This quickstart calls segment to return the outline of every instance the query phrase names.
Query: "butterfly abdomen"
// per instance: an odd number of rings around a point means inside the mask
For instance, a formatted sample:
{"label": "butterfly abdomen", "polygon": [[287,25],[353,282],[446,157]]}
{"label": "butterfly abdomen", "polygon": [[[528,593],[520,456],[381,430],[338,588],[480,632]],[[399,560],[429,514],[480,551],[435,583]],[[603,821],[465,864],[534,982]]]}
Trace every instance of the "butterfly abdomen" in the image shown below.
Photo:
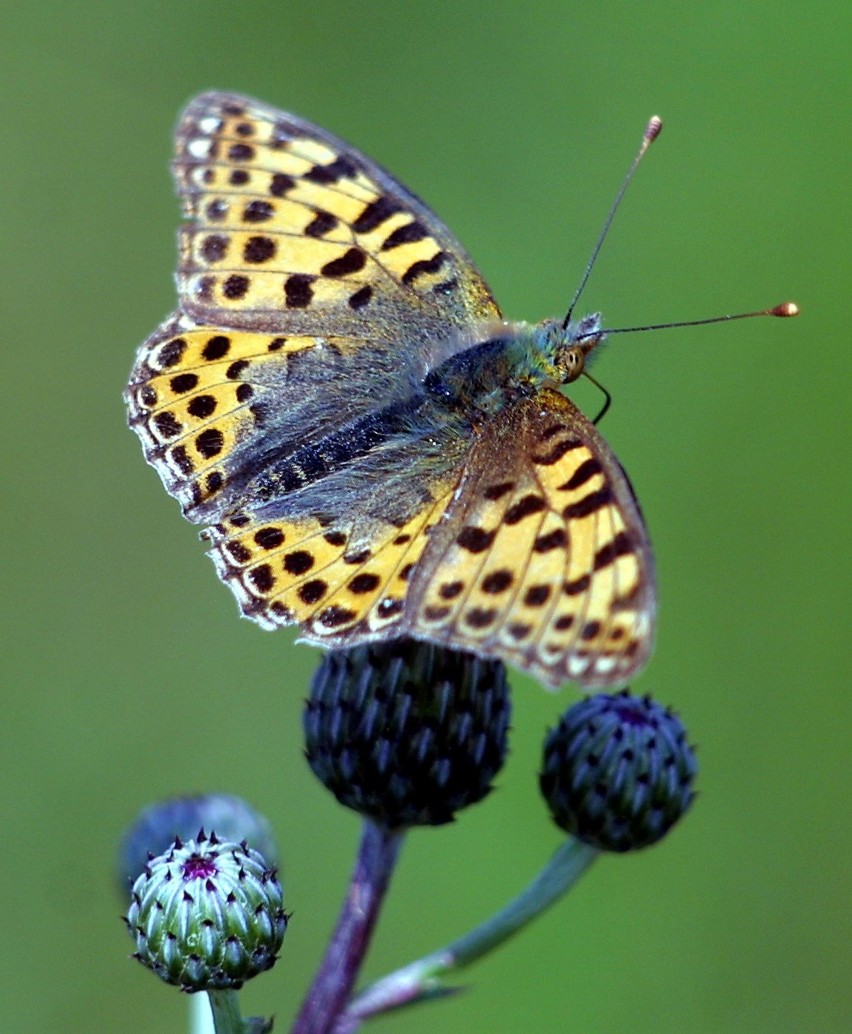
{"label": "butterfly abdomen", "polygon": [[396,524],[407,520],[430,494],[427,482],[455,467],[467,436],[458,415],[444,413],[445,403],[421,392],[356,419],[317,440],[279,457],[265,455],[256,472],[247,478],[244,494],[244,507],[267,520],[285,516],[319,516],[355,520],[375,517]]}

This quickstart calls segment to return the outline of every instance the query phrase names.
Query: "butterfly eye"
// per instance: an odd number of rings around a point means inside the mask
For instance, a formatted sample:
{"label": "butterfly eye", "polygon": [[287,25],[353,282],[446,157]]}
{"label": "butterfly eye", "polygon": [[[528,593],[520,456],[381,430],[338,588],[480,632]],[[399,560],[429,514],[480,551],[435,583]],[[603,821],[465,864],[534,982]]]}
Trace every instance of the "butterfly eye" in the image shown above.
{"label": "butterfly eye", "polygon": [[557,368],[561,375],[563,383],[570,383],[579,377],[582,373],[584,368],[585,354],[583,350],[580,346],[571,346],[559,355],[556,362]]}

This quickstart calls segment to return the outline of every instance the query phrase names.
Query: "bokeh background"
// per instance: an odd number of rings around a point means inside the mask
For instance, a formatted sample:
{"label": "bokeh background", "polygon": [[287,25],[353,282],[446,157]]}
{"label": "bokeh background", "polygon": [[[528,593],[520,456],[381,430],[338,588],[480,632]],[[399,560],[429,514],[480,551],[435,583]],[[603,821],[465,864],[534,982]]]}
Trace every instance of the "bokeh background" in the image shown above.
{"label": "bokeh background", "polygon": [[[797,299],[802,317],[613,339],[596,367],[616,400],[602,428],[634,480],[657,548],[662,616],[655,659],[635,687],[677,707],[701,749],[700,799],[686,822],[664,844],[637,857],[603,859],[561,906],[468,974],[470,993],[381,1021],[385,1032],[849,1031],[848,967],[848,563],[849,455],[841,418],[848,396],[850,22],[847,4],[332,3],[113,2],[12,4],[0,40],[4,146],[2,150],[4,534],[2,768],[0,995],[3,1031],[183,1031],[187,1002],[131,961],[112,875],[115,844],[125,825],[148,800],[190,790],[226,789],[246,796],[272,819],[282,844],[288,904],[295,913],[278,968],[246,989],[247,1011],[274,1013],[285,1031],[319,958],[347,879],[359,825],[314,782],[301,756],[300,711],[315,652],[237,619],[235,604],[125,427],[120,395],[136,346],[171,308],[177,210],[167,166],[173,120],[191,94],[212,87],[241,91],[293,110],[348,138],[422,195],[465,242],[511,317],[535,319],[564,310],[649,115],[659,111],[667,125],[633,186],[584,299],[614,326],[698,317]],[[560,842],[535,793],[541,735],[576,693],[553,695],[515,674],[513,752],[494,795],[451,827],[411,835],[366,970],[374,977],[459,935],[520,889]],[[580,389],[576,398],[593,411],[599,398]]]}

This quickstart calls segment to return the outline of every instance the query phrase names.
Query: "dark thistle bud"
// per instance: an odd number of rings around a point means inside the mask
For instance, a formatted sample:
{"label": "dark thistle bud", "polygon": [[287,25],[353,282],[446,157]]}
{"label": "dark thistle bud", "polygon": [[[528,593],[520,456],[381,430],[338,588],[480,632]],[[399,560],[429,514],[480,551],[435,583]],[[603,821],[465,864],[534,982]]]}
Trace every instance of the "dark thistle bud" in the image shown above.
{"label": "dark thistle bud", "polygon": [[545,739],[540,786],[555,822],[566,832],[601,850],[621,852],[646,847],[661,839],[688,809],[695,795],[692,787],[697,770],[694,754],[686,739],[686,730],[676,715],[647,697],[632,697],[627,690],[619,694],[598,694],[572,705]]}
{"label": "dark thistle bud", "polygon": [[278,850],[269,821],[241,798],[233,795],[216,793],[175,797],[149,805],[140,812],[122,838],[118,858],[119,877],[122,895],[126,896],[129,886],[146,865],[150,857],[165,852],[176,839],[189,840],[201,829],[215,831],[219,839],[239,843],[245,840],[271,867],[278,864]]}
{"label": "dark thistle bud", "polygon": [[316,673],[303,717],[307,759],[314,773],[341,803],[389,829],[415,825],[438,825],[451,821],[457,811],[486,797],[505,757],[510,704],[503,663],[408,639],[326,653]]}
{"label": "dark thistle bud", "polygon": [[125,922],[138,948],[133,956],[167,982],[187,992],[238,989],[247,980],[275,965],[289,918],[284,912],[282,889],[275,870],[268,868],[262,856],[246,846],[201,833],[196,841],[176,841],[168,852],[150,860],[144,872],[134,881],[132,900]]}

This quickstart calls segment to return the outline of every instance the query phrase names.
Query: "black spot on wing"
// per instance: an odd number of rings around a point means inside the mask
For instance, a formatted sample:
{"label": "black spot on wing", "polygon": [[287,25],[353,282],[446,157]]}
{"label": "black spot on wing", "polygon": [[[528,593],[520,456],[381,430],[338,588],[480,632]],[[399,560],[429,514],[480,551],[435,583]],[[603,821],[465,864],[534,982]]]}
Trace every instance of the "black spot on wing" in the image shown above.
{"label": "black spot on wing", "polygon": [[207,340],[202,350],[202,357],[208,361],[214,361],[223,358],[229,351],[231,344],[230,339],[223,335],[215,335]]}
{"label": "black spot on wing", "polygon": [[249,278],[241,274],[230,274],[224,281],[222,285],[222,292],[224,296],[230,300],[237,300],[244,297],[247,294],[250,284]]}
{"label": "black spot on wing", "polygon": [[285,555],[283,559],[282,565],[285,571],[290,574],[296,576],[302,575],[308,571],[314,566],[315,562],[313,555],[309,552],[305,550],[296,550]]}
{"label": "black spot on wing", "polygon": [[313,297],[312,283],[314,278],[307,274],[294,273],[287,277],[284,286],[285,297],[287,306],[291,308],[305,308],[309,306]]}
{"label": "black spot on wing", "polygon": [[348,298],[348,303],[351,308],[356,311],[367,305],[370,301],[373,295],[373,289],[370,285],[366,285],[355,292]]}
{"label": "black spot on wing", "polygon": [[237,563],[243,564],[249,561],[252,555],[250,550],[241,542],[235,540],[226,543],[224,548]]}
{"label": "black spot on wing", "polygon": [[329,277],[343,277],[351,275],[363,269],[366,264],[367,258],[363,250],[357,247],[352,247],[339,257],[324,264],[321,269],[322,274]]}
{"label": "black spot on wing", "polygon": [[228,158],[233,161],[251,161],[255,155],[255,151],[253,147],[244,143],[233,143],[228,150]]}
{"label": "black spot on wing", "polygon": [[263,564],[251,569],[248,573],[248,577],[257,589],[261,592],[265,593],[270,591],[275,586],[275,578],[270,564]]}
{"label": "black spot on wing", "polygon": [[269,187],[269,192],[272,196],[279,197],[285,196],[289,191],[295,187],[296,183],[295,179],[288,174],[277,172],[272,175]]}
{"label": "black spot on wing", "polygon": [[258,223],[267,221],[272,218],[275,209],[272,204],[264,200],[254,199],[245,206],[243,212],[243,221],[250,223]]}
{"label": "black spot on wing", "polygon": [[310,605],[319,602],[326,594],[328,590],[328,585],[323,579],[314,579],[303,584],[298,591],[298,596],[303,603]]}
{"label": "black spot on wing", "polygon": [[243,257],[246,262],[253,264],[260,264],[270,260],[276,253],[277,247],[275,243],[271,238],[263,236],[252,236],[246,241],[243,251]]}
{"label": "black spot on wing", "polygon": [[447,253],[443,251],[438,251],[431,259],[425,260],[418,260],[412,263],[402,276],[402,282],[409,286],[421,276],[429,274],[437,273],[448,257]]}
{"label": "black spot on wing", "polygon": [[157,359],[158,365],[163,368],[168,368],[177,364],[183,355],[187,347],[187,343],[185,339],[181,338],[174,338],[169,341],[160,347]]}
{"label": "black spot on wing", "polygon": [[535,464],[542,466],[546,466],[553,465],[569,452],[577,448],[582,447],[583,443],[577,439],[568,437],[557,442],[546,452],[532,455],[532,459]]}
{"label": "black spot on wing", "polygon": [[599,570],[612,564],[620,557],[633,552],[633,546],[630,537],[623,531],[618,533],[612,541],[596,552],[594,559],[594,570]]}
{"label": "black spot on wing", "polygon": [[193,373],[184,373],[172,377],[169,383],[171,391],[176,394],[182,394],[194,389],[198,382],[198,376]]}
{"label": "black spot on wing", "polygon": [[276,548],[283,544],[285,537],[283,532],[278,527],[267,527],[257,531],[254,536],[254,540],[257,545],[266,550],[271,550]]}
{"label": "black spot on wing", "polygon": [[172,413],[168,411],[163,411],[154,416],[153,421],[162,438],[172,438],[178,436],[182,430],[182,426]]}
{"label": "black spot on wing", "polygon": [[565,548],[568,543],[568,537],[566,531],[562,528],[557,528],[550,532],[538,536],[534,542],[533,546],[533,550],[538,553],[543,553],[548,552],[554,549]]}
{"label": "black spot on wing", "polygon": [[402,210],[402,205],[392,197],[382,196],[369,203],[357,217],[352,225],[352,229],[359,234],[371,232],[396,213]]}
{"label": "black spot on wing", "polygon": [[201,255],[206,262],[212,263],[220,261],[226,257],[230,242],[229,238],[220,234],[210,234],[203,239],[200,248]]}
{"label": "black spot on wing", "polygon": [[521,498],[518,502],[514,503],[506,512],[503,518],[504,523],[512,525],[516,524],[523,520],[527,517],[543,511],[546,507],[545,501],[542,497],[532,493],[529,493]]}
{"label": "black spot on wing", "polygon": [[566,506],[562,511],[562,515],[566,520],[583,518],[588,516],[608,505],[613,501],[611,488],[607,485],[592,493],[580,500]]}
{"label": "black spot on wing", "polygon": [[370,572],[362,572],[351,579],[346,587],[355,595],[365,594],[373,591],[381,584],[381,580],[379,576]]}
{"label": "black spot on wing", "polygon": [[211,458],[221,452],[224,445],[224,437],[221,431],[215,428],[208,428],[199,434],[195,440],[195,445],[198,452],[206,458]]}
{"label": "black spot on wing", "polygon": [[456,580],[451,582],[445,583],[440,586],[438,592],[442,599],[449,600],[456,598],[464,589],[464,583],[460,581]]}
{"label": "black spot on wing", "polygon": [[563,591],[565,595],[572,596],[578,595],[586,591],[589,587],[591,583],[591,578],[587,573],[571,581],[566,581],[563,586]]}
{"label": "black spot on wing", "polygon": [[515,487],[515,483],[511,481],[505,481],[503,482],[491,485],[484,489],[482,494],[484,498],[493,501],[499,500],[501,498]]}
{"label": "black spot on wing", "polygon": [[214,396],[207,394],[201,394],[192,398],[187,405],[188,412],[194,417],[198,419],[203,419],[211,416],[217,407],[216,400]]}
{"label": "black spot on wing", "polygon": [[316,238],[320,238],[335,229],[339,225],[339,220],[332,214],[324,210],[318,209],[312,221],[306,226],[304,231],[305,235]]}
{"label": "black spot on wing", "polygon": [[559,491],[568,491],[578,489],[597,474],[602,472],[602,466],[599,460],[593,457],[582,462],[571,477],[563,484],[557,487]]}
{"label": "black spot on wing", "polygon": [[550,597],[552,589],[550,585],[543,584],[532,586],[525,593],[523,601],[525,605],[532,607],[539,607],[544,605]]}
{"label": "black spot on wing", "polygon": [[350,623],[356,616],[356,612],[350,609],[337,605],[333,605],[326,608],[318,614],[317,621],[326,627],[331,628]]}
{"label": "black spot on wing", "polygon": [[419,241],[429,236],[427,228],[416,219],[393,230],[384,241],[381,246],[382,251],[391,250],[402,245]]}
{"label": "black spot on wing", "polygon": [[482,528],[471,525],[467,525],[462,529],[457,538],[457,542],[460,547],[471,553],[479,553],[484,551],[489,548],[493,541],[496,533],[494,530],[488,531]]}
{"label": "black spot on wing", "polygon": [[481,608],[475,607],[468,611],[464,617],[464,622],[471,627],[478,629],[485,628],[492,624],[496,620],[497,612],[495,608]]}
{"label": "black spot on wing", "polygon": [[511,571],[504,568],[489,573],[482,579],[481,586],[482,591],[488,594],[498,594],[503,592],[509,588],[514,582],[514,577]]}
{"label": "black spot on wing", "polygon": [[341,155],[326,165],[316,165],[306,172],[303,178],[317,184],[332,185],[344,178],[355,178],[358,173],[358,168],[352,160],[345,155]]}

